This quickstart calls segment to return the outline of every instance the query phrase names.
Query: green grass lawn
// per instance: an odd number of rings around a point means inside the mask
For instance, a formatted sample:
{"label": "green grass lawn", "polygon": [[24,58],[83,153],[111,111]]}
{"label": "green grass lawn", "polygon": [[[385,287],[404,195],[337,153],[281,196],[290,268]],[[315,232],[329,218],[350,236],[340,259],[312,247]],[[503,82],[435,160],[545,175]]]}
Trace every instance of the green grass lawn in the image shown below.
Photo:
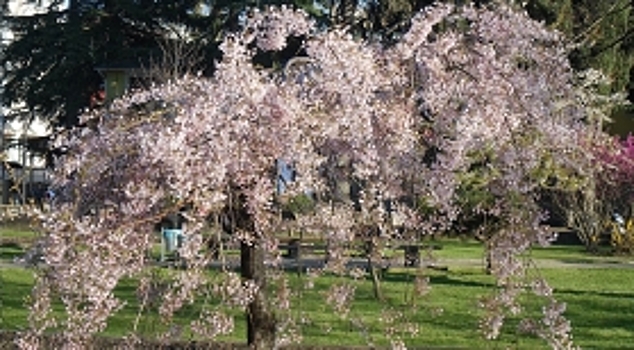
{"label": "green grass lawn", "polygon": [[[603,247],[602,254],[588,254],[583,246],[575,245],[553,245],[545,247],[535,247],[525,255],[540,260],[546,259],[564,263],[590,263],[617,264],[632,261],[634,261],[634,257],[628,256],[614,256],[609,254],[610,247]],[[441,259],[484,259],[484,248],[483,243],[473,240],[447,239],[436,241],[429,242],[441,248],[434,251],[434,256]]]}
{"label": "green grass lawn", "polygon": [[[342,281],[334,277],[328,277],[318,280],[315,290],[305,290],[296,296],[297,315],[304,313],[309,319],[301,328],[305,345],[343,345],[358,346],[370,343],[383,346],[388,345],[384,334],[386,327],[379,320],[384,309],[402,312],[404,319],[418,326],[420,331],[416,336],[403,335],[406,345],[413,347],[434,347],[504,349],[508,347],[522,349],[547,348],[540,340],[514,332],[517,319],[510,319],[500,339],[492,342],[483,340],[477,329],[480,312],[477,306],[478,297],[492,292],[493,280],[478,268],[453,268],[445,272],[430,272],[431,292],[415,301],[417,313],[411,299],[412,271],[396,270],[387,274],[382,282],[386,299],[382,304],[374,299],[369,281],[358,282],[356,298],[348,317],[340,317],[325,303],[322,293],[331,283]],[[557,298],[568,304],[567,317],[572,321],[574,339],[582,348],[601,349],[626,349],[634,343],[634,281],[631,277],[634,269],[558,269],[540,270],[554,287]],[[24,304],[28,297],[33,280],[31,270],[4,267],[2,271],[0,294],[2,305],[1,330],[17,330],[26,327],[27,310]],[[130,331],[138,309],[132,281],[123,281],[116,291],[117,295],[128,302],[127,306],[112,319],[103,335],[109,337],[121,337]],[[145,313],[137,331],[143,334],[154,334],[165,329],[156,312]],[[187,307],[177,315],[176,322],[185,325],[196,316],[201,304]],[[239,314],[234,334],[222,339],[226,341],[244,342],[244,318]],[[536,298],[528,298],[528,314],[539,316],[540,306]],[[302,281],[292,280],[297,284]]]}
{"label": "green grass lawn", "polygon": [[14,258],[22,256],[24,253],[32,244],[38,236],[38,233],[30,228],[28,222],[19,221],[15,222],[12,222],[0,224],[0,262],[8,262],[13,261]]}
{"label": "green grass lawn", "polygon": [[0,223],[0,239],[4,239],[8,240],[13,239],[32,239],[38,235],[34,230],[30,228],[30,224],[28,221],[20,220],[13,221],[5,222]]}
{"label": "green grass lawn", "polygon": [[[480,312],[477,306],[479,297],[492,293],[494,286],[491,276],[484,274],[481,266],[450,266],[448,271],[424,271],[430,279],[431,291],[425,296],[412,300],[412,283],[416,270],[393,267],[382,279],[382,289],[386,299],[381,303],[374,298],[370,281],[366,280],[356,283],[356,297],[348,317],[342,317],[325,304],[323,293],[333,283],[348,281],[333,277],[324,277],[317,280],[315,290],[303,290],[300,286],[304,283],[293,273],[288,275],[296,289],[293,317],[308,316],[300,327],[306,345],[364,346],[369,343],[387,347],[386,326],[381,321],[382,311],[389,310],[403,315],[395,330],[402,330],[405,321],[418,326],[417,335],[402,334],[403,339],[409,347],[484,349],[547,349],[542,340],[516,333],[517,318],[509,319],[499,340],[485,341],[477,330]],[[575,343],[583,348],[596,349],[626,349],[634,347],[634,268],[609,268],[610,263],[623,263],[634,259],[630,257],[612,257],[588,255],[579,246],[555,246],[533,250],[530,255],[539,261],[557,261],[566,263],[601,264],[598,268],[583,268],[578,266],[541,268],[539,272],[554,286],[556,298],[568,304],[566,315],[572,322]],[[27,230],[4,230],[0,227],[4,244],[0,245],[0,261],[5,263],[0,269],[0,330],[19,330],[27,327],[27,302],[33,283],[33,270],[11,267],[7,262],[25,251],[23,244],[11,244],[13,238],[32,239],[35,234]],[[122,337],[130,332],[138,311],[134,280],[121,281],[115,294],[127,302],[126,306],[110,320],[108,328],[102,335],[108,337]],[[447,261],[454,259],[483,259],[482,243],[447,239],[437,242],[443,248],[433,252],[436,256]],[[156,311],[145,311],[137,329],[140,334],[152,335],[166,330]],[[179,311],[175,320],[177,324],[188,325],[204,305],[200,302]],[[235,333],[220,339],[231,342],[244,342],[245,331],[244,315],[237,313]],[[541,308],[540,299],[526,296],[526,314],[539,317]],[[164,274],[172,270],[157,268]]]}

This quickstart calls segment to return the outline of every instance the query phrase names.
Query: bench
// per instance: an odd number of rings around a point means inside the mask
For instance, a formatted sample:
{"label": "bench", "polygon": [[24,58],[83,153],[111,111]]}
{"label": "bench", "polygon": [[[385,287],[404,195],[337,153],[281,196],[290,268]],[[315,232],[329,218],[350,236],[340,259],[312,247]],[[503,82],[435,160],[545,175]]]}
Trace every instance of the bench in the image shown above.
{"label": "bench", "polygon": [[[301,259],[302,255],[313,252],[320,251],[326,252],[326,259],[327,255],[328,246],[323,239],[306,239],[290,237],[280,238],[278,249],[284,251],[282,257],[290,259]],[[389,244],[396,249],[404,251],[404,267],[420,267],[421,263],[421,250],[426,249],[439,250],[443,247],[437,244],[405,242],[397,242]],[[361,252],[363,257],[368,251],[367,245],[369,240],[360,240],[358,239],[350,243]]]}
{"label": "bench", "polygon": [[280,240],[278,245],[278,249],[286,251],[282,256],[285,258],[294,259],[300,259],[303,253],[314,252],[320,250],[326,251],[327,245],[320,240],[304,240],[297,238],[291,238],[289,239]]}

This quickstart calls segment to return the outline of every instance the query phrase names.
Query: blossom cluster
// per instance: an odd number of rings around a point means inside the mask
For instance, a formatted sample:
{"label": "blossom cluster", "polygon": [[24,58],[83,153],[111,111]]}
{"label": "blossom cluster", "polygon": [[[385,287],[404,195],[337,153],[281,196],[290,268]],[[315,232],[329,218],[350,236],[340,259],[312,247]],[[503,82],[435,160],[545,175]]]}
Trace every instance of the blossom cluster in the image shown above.
{"label": "blossom cluster", "polygon": [[630,206],[634,201],[634,193],[632,189],[634,178],[634,136],[629,135],[623,140],[613,139],[603,139],[601,143],[595,143],[594,153],[598,163],[598,178],[597,189],[600,194],[600,199],[605,203],[610,203],[612,207],[611,209],[623,215],[632,215]]}

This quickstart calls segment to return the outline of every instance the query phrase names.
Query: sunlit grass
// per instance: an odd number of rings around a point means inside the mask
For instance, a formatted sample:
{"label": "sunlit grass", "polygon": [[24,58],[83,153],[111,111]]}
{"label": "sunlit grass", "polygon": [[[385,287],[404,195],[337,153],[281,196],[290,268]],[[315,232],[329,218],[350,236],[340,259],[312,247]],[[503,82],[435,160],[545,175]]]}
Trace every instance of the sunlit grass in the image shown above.
{"label": "sunlit grass", "polygon": [[35,238],[39,234],[31,226],[29,222],[25,220],[17,220],[13,221],[5,221],[0,224],[0,239],[31,239]]}
{"label": "sunlit grass", "polygon": [[[305,291],[299,287],[304,283],[294,274],[290,274],[291,283],[296,289],[294,317],[305,316],[307,320],[300,326],[306,345],[342,345],[357,346],[371,344],[385,347],[390,343],[386,336],[387,326],[381,320],[383,310],[402,313],[401,323],[409,322],[418,326],[418,333],[414,335],[404,332],[401,336],[408,346],[451,347],[501,349],[508,347],[524,349],[547,348],[540,340],[516,332],[517,318],[510,318],[499,340],[492,342],[483,339],[477,328],[481,311],[477,306],[478,298],[493,292],[493,280],[478,268],[452,268],[448,271],[430,271],[426,273],[431,280],[431,289],[428,294],[412,299],[412,285],[414,270],[396,269],[385,276],[381,287],[386,299],[381,303],[374,298],[371,282],[367,280],[358,281],[332,276],[318,279],[314,289]],[[576,343],[585,348],[615,349],[626,348],[626,344],[634,344],[634,280],[630,278],[632,269],[608,269],[552,268],[537,271],[550,281],[555,290],[556,297],[569,305],[566,315],[572,321]],[[27,324],[27,310],[25,304],[33,281],[32,270],[5,267],[2,271],[2,322],[0,328],[7,330],[23,329]],[[130,333],[139,310],[135,292],[136,285],[132,279],[122,282],[115,293],[128,304],[113,317],[103,335],[109,337],[120,337]],[[353,283],[356,287],[356,296],[349,313],[344,317],[325,303],[323,292],[334,283]],[[136,331],[147,336],[167,331],[157,311],[145,311]],[[199,302],[178,313],[175,320],[177,324],[186,325],[197,316],[203,305]],[[225,341],[243,342],[245,338],[244,316],[238,313],[235,333],[220,339]],[[542,299],[526,296],[527,314],[539,317]],[[216,307],[211,300],[207,307]],[[398,323],[396,329],[404,330]]]}
{"label": "sunlit grass", "polygon": [[[499,339],[493,342],[484,340],[477,327],[482,312],[478,307],[479,298],[494,292],[494,280],[485,274],[481,265],[463,266],[449,262],[468,259],[474,260],[483,259],[483,245],[477,241],[445,240],[427,242],[442,249],[434,250],[435,256],[448,263],[448,271],[425,270],[421,273],[430,278],[431,289],[425,296],[413,297],[413,280],[420,271],[394,266],[383,276],[381,288],[386,300],[380,302],[374,297],[371,280],[367,279],[356,281],[346,278],[330,276],[318,278],[314,289],[302,289],[304,280],[294,272],[288,274],[294,292],[294,309],[291,314],[298,322],[305,344],[325,346],[362,346],[366,345],[389,346],[389,325],[380,320],[389,312],[393,315],[400,314],[395,329],[409,347],[433,347],[497,349],[531,349],[548,348],[541,340],[517,332],[516,328],[519,318],[510,317]],[[630,277],[634,270],[625,265],[634,258],[588,255],[580,246],[553,246],[535,249],[529,253],[541,267],[530,272],[545,277],[554,288],[556,298],[568,305],[566,316],[572,321],[575,342],[583,348],[604,349],[625,349],[634,342],[634,280]],[[0,246],[0,262],[5,261],[0,271],[0,299],[1,304],[0,330],[18,330],[27,328],[27,303],[33,283],[33,270],[10,267],[10,260],[22,252],[23,247],[10,245]],[[139,302],[136,295],[136,281],[131,279],[120,282],[115,294],[127,303],[121,311],[112,317],[102,336],[120,338],[133,332],[150,337],[165,333],[169,327],[163,324],[156,308],[142,311],[138,324]],[[324,292],[334,283],[353,283],[356,287],[356,297],[348,314],[337,313],[325,301]],[[186,307],[175,315],[174,323],[186,327],[197,317],[203,307],[212,308],[218,307],[211,298],[205,303],[200,301]],[[221,337],[222,341],[242,343],[246,337],[244,314],[233,311],[236,318],[236,328],[232,334]],[[526,306],[525,315],[539,317],[544,300],[528,295],[523,298]],[[416,335],[404,331],[406,322],[418,326]],[[161,274],[175,272],[169,269],[154,267]],[[29,234],[12,231],[12,237],[23,237]],[[184,333],[184,339],[192,339],[192,334]],[[545,264],[554,261],[560,264],[555,266]],[[210,275],[218,274],[215,270],[209,270]]]}

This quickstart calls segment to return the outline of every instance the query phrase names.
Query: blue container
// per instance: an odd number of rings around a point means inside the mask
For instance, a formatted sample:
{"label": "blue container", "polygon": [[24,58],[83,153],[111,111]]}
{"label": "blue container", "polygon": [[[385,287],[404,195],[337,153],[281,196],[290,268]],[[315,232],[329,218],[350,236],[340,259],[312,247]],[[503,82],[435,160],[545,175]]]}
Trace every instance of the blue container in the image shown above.
{"label": "blue container", "polygon": [[170,253],[181,247],[183,243],[184,239],[184,235],[181,229],[163,229],[162,232],[164,242],[165,252]]}

